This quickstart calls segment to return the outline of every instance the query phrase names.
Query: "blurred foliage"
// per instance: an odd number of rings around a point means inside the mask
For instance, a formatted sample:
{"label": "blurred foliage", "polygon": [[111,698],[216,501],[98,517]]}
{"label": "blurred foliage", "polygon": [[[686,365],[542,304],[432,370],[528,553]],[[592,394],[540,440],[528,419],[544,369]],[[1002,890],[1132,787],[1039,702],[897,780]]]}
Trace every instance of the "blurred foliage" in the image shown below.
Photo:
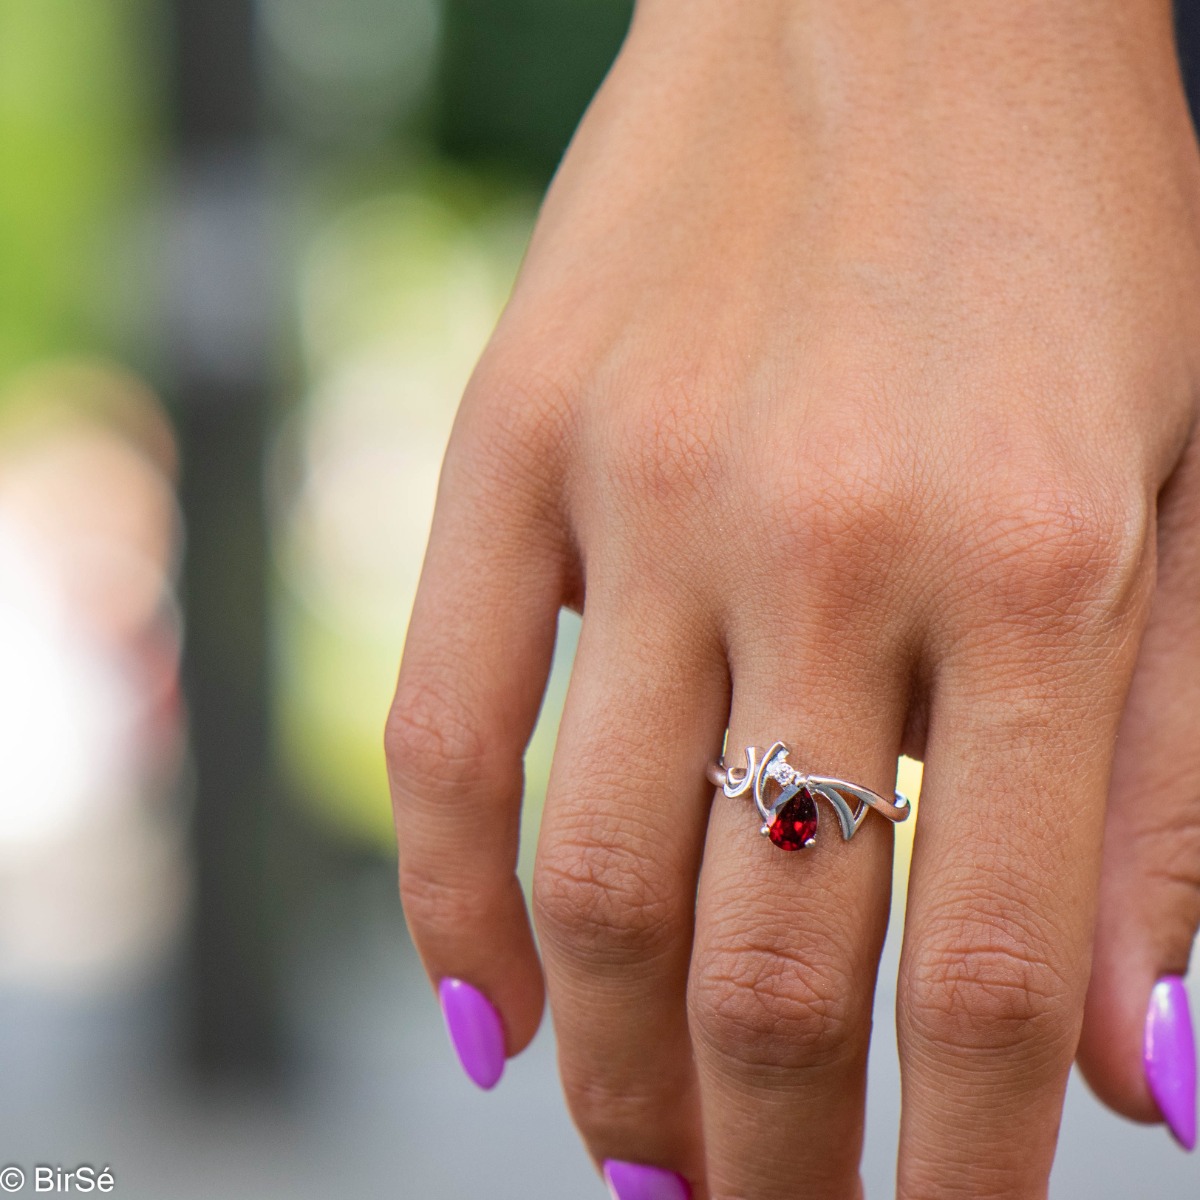
{"label": "blurred foliage", "polygon": [[154,0],[0,0],[0,264],[0,378],[42,357],[63,352],[109,348],[113,294],[124,296],[126,281],[113,273],[118,226],[145,186],[155,119],[155,79],[147,67],[146,40],[154,27]]}
{"label": "blurred foliage", "polygon": [[408,182],[342,202],[313,225],[298,266],[298,325],[306,393],[286,423],[275,454],[273,477],[278,578],[279,712],[282,753],[294,791],[308,806],[342,830],[389,848],[392,842],[381,736],[429,528],[439,466],[460,394],[510,289],[532,221],[533,197],[458,172],[440,170],[409,174]]}
{"label": "blurred foliage", "polygon": [[[316,129],[311,103],[319,63],[329,132],[339,110],[357,126],[340,135],[336,171],[350,186],[322,177],[324,195],[299,249],[297,308],[304,396],[281,444],[279,475],[287,479],[279,512],[279,707],[282,752],[297,795],[341,830],[387,849],[393,843],[380,738],[431,516],[437,469],[461,391],[507,296],[532,222],[534,203],[528,189],[547,182],[623,38],[633,8],[629,0],[443,0],[435,21],[426,16],[427,0],[397,0],[392,20],[410,28],[418,45],[436,29],[440,40],[429,48],[439,67],[431,79],[400,55],[388,69],[374,49],[358,69],[347,57],[353,45],[374,46],[364,32],[378,28],[377,1],[263,0],[264,27],[271,46],[271,103],[294,106],[281,123],[310,138]],[[576,630],[568,622],[542,724],[528,757],[527,833],[538,820]],[[394,170],[388,179],[388,143],[371,138],[383,96],[392,96]],[[324,42],[330,19],[342,25],[341,57],[301,51]],[[389,72],[424,79],[431,92],[423,105],[410,89],[385,84]],[[414,157],[413,142],[428,134],[428,111],[435,113],[433,144]]]}
{"label": "blurred foliage", "polygon": [[303,146],[309,155],[322,149],[343,160],[356,154],[380,164],[399,140],[421,140],[441,30],[440,0],[257,0],[259,27],[259,60],[270,126],[296,148]]}
{"label": "blurred foliage", "polygon": [[[277,362],[282,424],[272,496],[279,585],[274,606],[279,747],[296,792],[337,829],[386,846],[390,840],[380,733],[422,555],[439,462],[460,392],[508,293],[533,219],[536,190],[548,179],[625,34],[632,0],[257,0],[262,94],[287,187],[276,196],[283,274],[292,278],[297,360]],[[7,379],[56,359],[95,353],[157,362],[160,348],[135,339],[165,332],[154,320],[175,167],[165,136],[168,0],[0,0],[0,398]],[[535,816],[553,739],[556,686],[530,763]]]}
{"label": "blurred foliage", "polygon": [[439,138],[442,148],[454,155],[528,172],[540,183],[549,180],[578,122],[618,50],[632,15],[632,0],[445,0],[442,58],[438,87]]}

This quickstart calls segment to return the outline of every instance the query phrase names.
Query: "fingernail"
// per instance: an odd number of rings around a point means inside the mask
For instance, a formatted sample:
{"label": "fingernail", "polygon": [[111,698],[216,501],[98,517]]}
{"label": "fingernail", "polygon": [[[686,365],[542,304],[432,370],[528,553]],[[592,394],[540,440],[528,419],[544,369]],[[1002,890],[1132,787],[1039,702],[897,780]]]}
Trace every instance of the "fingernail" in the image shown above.
{"label": "fingernail", "polygon": [[604,1163],[604,1177],[614,1200],[690,1200],[691,1189],[683,1177],[671,1171],[661,1168],[616,1160],[609,1160]]}
{"label": "fingernail", "polygon": [[462,980],[444,977],[439,986],[439,998],[450,1039],[465,1073],[480,1089],[489,1090],[499,1082],[505,1068],[505,1042],[503,1026],[498,1012],[480,991]]}
{"label": "fingernail", "polygon": [[1151,993],[1144,1033],[1144,1065],[1149,1089],[1171,1133],[1184,1149],[1192,1151],[1196,1143],[1196,1096],[1197,1074],[1195,1042],[1187,992],[1182,977],[1170,976],[1159,980]]}

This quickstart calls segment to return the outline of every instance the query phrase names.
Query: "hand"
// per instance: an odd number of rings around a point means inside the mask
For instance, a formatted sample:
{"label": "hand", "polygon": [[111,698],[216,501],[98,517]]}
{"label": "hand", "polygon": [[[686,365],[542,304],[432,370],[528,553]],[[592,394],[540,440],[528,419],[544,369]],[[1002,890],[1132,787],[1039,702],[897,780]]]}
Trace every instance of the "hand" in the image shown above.
{"label": "hand", "polygon": [[[1166,3],[950,5],[938,1],[726,4],[645,3],[552,188],[512,301],[465,397],[455,429],[388,733],[405,908],[419,951],[453,1007],[474,997],[475,1076],[490,1085],[489,1035],[514,1055],[531,1039],[542,1013],[542,973],[515,872],[523,754],[544,687],[560,605],[585,612],[537,853],[534,907],[568,1103],[596,1161],[647,1165],[684,1176],[697,1197],[856,1197],[873,989],[891,890],[892,828],[875,815],[845,844],[826,813],[818,847],[787,855],[760,837],[752,806],[714,794],[703,767],[721,748],[789,741],[796,765],[889,792],[899,751],[927,761],[910,885],[897,1014],[904,1088],[897,1197],[1044,1197],[1067,1074],[1083,1032],[1083,1065],[1109,1104],[1142,1120],[1159,1116],[1142,1068],[1142,1027],[1155,978],[1182,970],[1200,913],[1200,745],[1190,724],[1200,704],[1200,451],[1193,436],[1200,369],[1200,165],[1176,73]],[[609,1169],[620,1200],[683,1194],[675,1174]],[[1099,905],[1097,967],[1083,1027]]]}

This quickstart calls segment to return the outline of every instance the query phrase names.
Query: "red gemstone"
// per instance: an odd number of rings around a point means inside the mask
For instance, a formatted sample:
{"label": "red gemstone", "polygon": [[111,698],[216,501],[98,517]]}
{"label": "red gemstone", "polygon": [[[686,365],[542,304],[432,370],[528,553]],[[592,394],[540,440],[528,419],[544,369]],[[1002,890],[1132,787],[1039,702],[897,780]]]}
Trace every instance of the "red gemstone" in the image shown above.
{"label": "red gemstone", "polygon": [[815,838],[818,822],[818,810],[811,792],[806,788],[801,788],[777,813],[768,830],[769,839],[778,847],[787,851],[799,850],[807,845]]}

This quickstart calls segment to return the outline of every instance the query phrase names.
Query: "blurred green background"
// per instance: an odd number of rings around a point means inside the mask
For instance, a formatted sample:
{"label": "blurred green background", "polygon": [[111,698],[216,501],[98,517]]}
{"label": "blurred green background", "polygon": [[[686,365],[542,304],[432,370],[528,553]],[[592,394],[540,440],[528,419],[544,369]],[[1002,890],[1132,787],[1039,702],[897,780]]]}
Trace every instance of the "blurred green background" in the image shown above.
{"label": "blurred green background", "polygon": [[134,373],[173,416],[179,404],[179,363],[168,314],[178,280],[169,244],[192,147],[178,137],[178,37],[207,36],[212,44],[187,49],[209,60],[213,92],[222,91],[221,62],[252,55],[253,92],[240,98],[234,137],[214,118],[217,151],[254,157],[268,243],[259,266],[278,311],[254,368],[265,391],[274,693],[281,765],[297,797],[334,830],[382,846],[390,838],[378,737],[428,523],[432,484],[458,394],[508,292],[544,185],[624,34],[631,8],[624,0],[347,0],[264,0],[253,6],[230,5],[198,35],[186,8],[156,0],[0,0],[0,403],[29,372],[81,358]]}
{"label": "blurred green background", "polygon": [[[472,1195],[516,1144],[498,1127],[477,1157],[448,1166],[428,1134],[477,1101],[457,1078],[399,912],[381,735],[430,520],[437,473],[459,394],[510,290],[544,185],[623,36],[631,5],[608,0],[0,0],[0,1062],[0,1159],[112,1165],[122,1196]],[[541,1170],[549,1188],[590,1176],[546,1074],[529,1139],[559,1131]],[[530,754],[529,825],[536,826],[576,625],[566,619],[545,719]]]}
{"label": "blurred green background", "polygon": [[[111,1165],[119,1195],[151,1199],[391,1196],[443,1200],[600,1194],[558,1099],[549,1033],[511,1066],[501,1093],[481,1097],[457,1074],[398,907],[381,734],[431,515],[438,468],[459,394],[508,294],[545,185],[629,24],[628,0],[0,0],[0,1162]],[[1160,1135],[1119,1125],[1075,1087],[1057,1184],[1064,1196],[1136,1196],[1150,1170],[1163,1195],[1196,1179],[1163,1161]],[[874,1195],[889,1190],[899,1094],[889,1009],[894,997],[894,937],[881,984],[866,1176]],[[546,708],[529,755],[528,835],[537,823],[578,622],[564,616]],[[912,828],[902,827],[899,910]],[[905,764],[902,787],[919,787],[919,767]]]}

